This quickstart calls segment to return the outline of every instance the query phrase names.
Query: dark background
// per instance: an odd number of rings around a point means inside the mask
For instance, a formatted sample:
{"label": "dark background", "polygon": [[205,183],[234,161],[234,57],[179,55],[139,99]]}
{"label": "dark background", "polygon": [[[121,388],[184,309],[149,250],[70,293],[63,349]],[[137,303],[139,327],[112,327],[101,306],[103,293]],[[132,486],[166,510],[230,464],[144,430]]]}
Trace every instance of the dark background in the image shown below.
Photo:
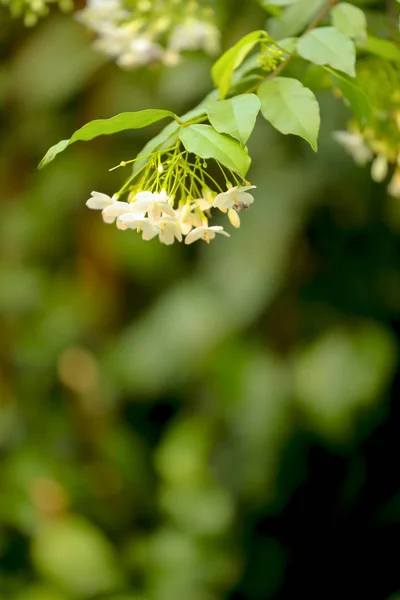
{"label": "dark background", "polygon": [[[91,119],[149,107],[168,108],[183,114],[210,91],[209,58],[192,53],[175,69],[155,67],[129,73],[121,71],[91,48],[91,38],[81,25],[55,11],[33,29],[27,29],[0,11],[1,197],[0,240],[1,381],[0,428],[0,598],[6,600],[176,600],[323,598],[395,598],[400,589],[399,544],[400,503],[399,446],[399,333],[400,329],[399,200],[393,199],[331,139],[331,130],[344,129],[350,113],[329,90],[320,92],[323,127],[317,156],[298,138],[280,136],[260,120],[249,144],[253,162],[250,178],[257,187],[254,205],[243,216],[241,229],[209,245],[166,247],[104,224],[99,215],[84,208],[92,189],[112,194],[121,184],[125,172],[107,170],[136,154],[157,130],[157,126],[74,145],[41,172],[35,167],[48,148]],[[245,32],[264,26],[264,13],[253,3],[220,3],[224,48]],[[379,19],[383,3],[374,3],[371,19]]]}

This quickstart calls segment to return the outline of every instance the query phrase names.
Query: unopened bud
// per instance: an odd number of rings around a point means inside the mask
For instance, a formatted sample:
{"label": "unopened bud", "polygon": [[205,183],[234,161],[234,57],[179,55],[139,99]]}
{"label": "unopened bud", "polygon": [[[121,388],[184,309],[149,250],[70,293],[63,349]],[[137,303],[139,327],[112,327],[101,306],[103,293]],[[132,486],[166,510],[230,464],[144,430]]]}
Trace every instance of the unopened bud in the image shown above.
{"label": "unopened bud", "polygon": [[228,217],[231,223],[235,228],[239,228],[240,226],[240,218],[237,212],[232,208],[228,210]]}

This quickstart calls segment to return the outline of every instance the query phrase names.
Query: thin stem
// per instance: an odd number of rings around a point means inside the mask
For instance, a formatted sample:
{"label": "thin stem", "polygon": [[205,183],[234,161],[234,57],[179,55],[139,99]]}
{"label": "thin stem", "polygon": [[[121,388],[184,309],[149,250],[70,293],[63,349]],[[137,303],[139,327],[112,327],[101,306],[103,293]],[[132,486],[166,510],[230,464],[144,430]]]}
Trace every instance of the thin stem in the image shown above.
{"label": "thin stem", "polygon": [[[301,37],[302,37],[317,27],[324,18],[328,15],[330,11],[340,0],[329,0],[326,4],[319,12],[311,22],[303,33]],[[291,54],[287,60],[280,65],[270,74],[269,78],[274,78],[281,74],[281,73],[287,66],[291,60],[295,55]]]}

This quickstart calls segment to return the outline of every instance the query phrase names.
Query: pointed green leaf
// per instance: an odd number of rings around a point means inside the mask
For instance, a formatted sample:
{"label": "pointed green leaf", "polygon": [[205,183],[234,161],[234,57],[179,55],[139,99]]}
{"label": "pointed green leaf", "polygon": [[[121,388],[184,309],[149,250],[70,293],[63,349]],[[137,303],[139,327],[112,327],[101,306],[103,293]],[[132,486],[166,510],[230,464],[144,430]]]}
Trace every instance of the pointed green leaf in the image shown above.
{"label": "pointed green leaf", "polygon": [[351,38],[358,40],[365,40],[367,37],[367,21],[365,13],[359,8],[348,3],[344,2],[336,5],[331,11],[332,23],[339,31]]}
{"label": "pointed green leaf", "polygon": [[191,125],[181,130],[180,138],[187,151],[205,159],[214,159],[230,170],[239,173],[244,177],[250,166],[251,160],[246,149],[240,146],[238,142],[226,135],[217,132],[212,126],[208,125],[199,124],[197,125]]}
{"label": "pointed green leaf", "polygon": [[260,99],[254,94],[243,94],[228,100],[223,100],[212,103],[207,108],[207,114],[211,124],[217,132],[228,134],[245,144],[254,128],[257,115],[260,109]]}
{"label": "pointed green leaf", "polygon": [[265,119],[269,121],[277,130],[284,134],[292,134],[300,136],[309,142],[315,152],[317,149],[317,141],[320,124],[320,115],[318,102],[311,90],[303,86],[300,81],[295,79],[278,77],[274,79],[267,80],[259,87],[258,95],[261,101],[261,112]]}
{"label": "pointed green leaf", "polygon": [[258,30],[246,35],[232,47],[225,52],[214,64],[212,68],[212,79],[216,86],[219,90],[221,99],[225,98],[229,90],[232,76],[234,70],[241,65],[244,60],[258,42],[267,37],[266,31]]}
{"label": "pointed green leaf", "polygon": [[130,129],[136,129],[145,127],[162,119],[168,117],[177,118],[171,111],[159,109],[148,109],[136,112],[128,112],[117,115],[109,119],[103,119],[91,121],[75,132],[69,140],[63,140],[50,148],[40,163],[39,168],[43,167],[54,159],[56,155],[63,151],[69,145],[77,141],[87,141],[92,139],[101,135],[108,135]]}
{"label": "pointed green leaf", "polygon": [[350,77],[355,77],[355,58],[356,60],[355,47],[353,41],[334,27],[322,27],[309,32],[300,39],[297,48],[299,55],[313,63],[319,65],[328,65],[338,70],[347,73]]}

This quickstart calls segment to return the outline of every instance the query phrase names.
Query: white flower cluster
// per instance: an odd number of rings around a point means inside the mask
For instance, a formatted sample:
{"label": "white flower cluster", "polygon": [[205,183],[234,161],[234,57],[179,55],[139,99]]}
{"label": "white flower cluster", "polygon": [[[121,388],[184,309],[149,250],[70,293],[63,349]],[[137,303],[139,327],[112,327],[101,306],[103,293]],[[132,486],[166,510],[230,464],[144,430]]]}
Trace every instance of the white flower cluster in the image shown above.
{"label": "white flower cluster", "polygon": [[[385,153],[377,148],[374,152],[367,144],[364,138],[359,132],[341,131],[337,131],[333,133],[334,139],[343,146],[346,151],[350,154],[358,165],[363,166],[372,160],[371,169],[371,177],[376,182],[382,182],[387,178],[389,171],[389,164],[394,160],[389,161]],[[396,167],[388,185],[387,190],[390,195],[396,198],[400,198],[400,154],[397,154]]]}
{"label": "white flower cluster", "polygon": [[85,203],[90,209],[101,210],[104,223],[116,223],[118,229],[122,230],[133,229],[142,233],[142,240],[149,240],[157,236],[161,242],[167,245],[173,244],[176,238],[180,243],[185,235],[185,243],[190,244],[202,238],[207,244],[219,234],[229,237],[222,226],[209,226],[207,218],[203,212],[215,207],[223,212],[227,212],[231,223],[236,227],[240,226],[239,212],[248,208],[255,201],[248,191],[256,186],[246,186],[242,187],[234,186],[219,194],[214,199],[209,190],[205,194],[205,198],[189,201],[175,209],[173,199],[167,195],[165,191],[157,192],[144,191],[136,193],[130,202],[119,201],[117,194],[111,197],[103,193],[93,191],[90,199]]}
{"label": "white flower cluster", "polygon": [[115,59],[120,67],[130,69],[149,64],[160,63],[170,66],[179,63],[181,51],[203,49],[207,54],[217,54],[220,47],[220,31],[210,19],[207,12],[200,11],[197,2],[180,0],[141,0],[132,8],[121,0],[88,0],[86,8],[77,13],[77,18],[89,29],[95,32],[97,36],[95,46],[105,54]]}

